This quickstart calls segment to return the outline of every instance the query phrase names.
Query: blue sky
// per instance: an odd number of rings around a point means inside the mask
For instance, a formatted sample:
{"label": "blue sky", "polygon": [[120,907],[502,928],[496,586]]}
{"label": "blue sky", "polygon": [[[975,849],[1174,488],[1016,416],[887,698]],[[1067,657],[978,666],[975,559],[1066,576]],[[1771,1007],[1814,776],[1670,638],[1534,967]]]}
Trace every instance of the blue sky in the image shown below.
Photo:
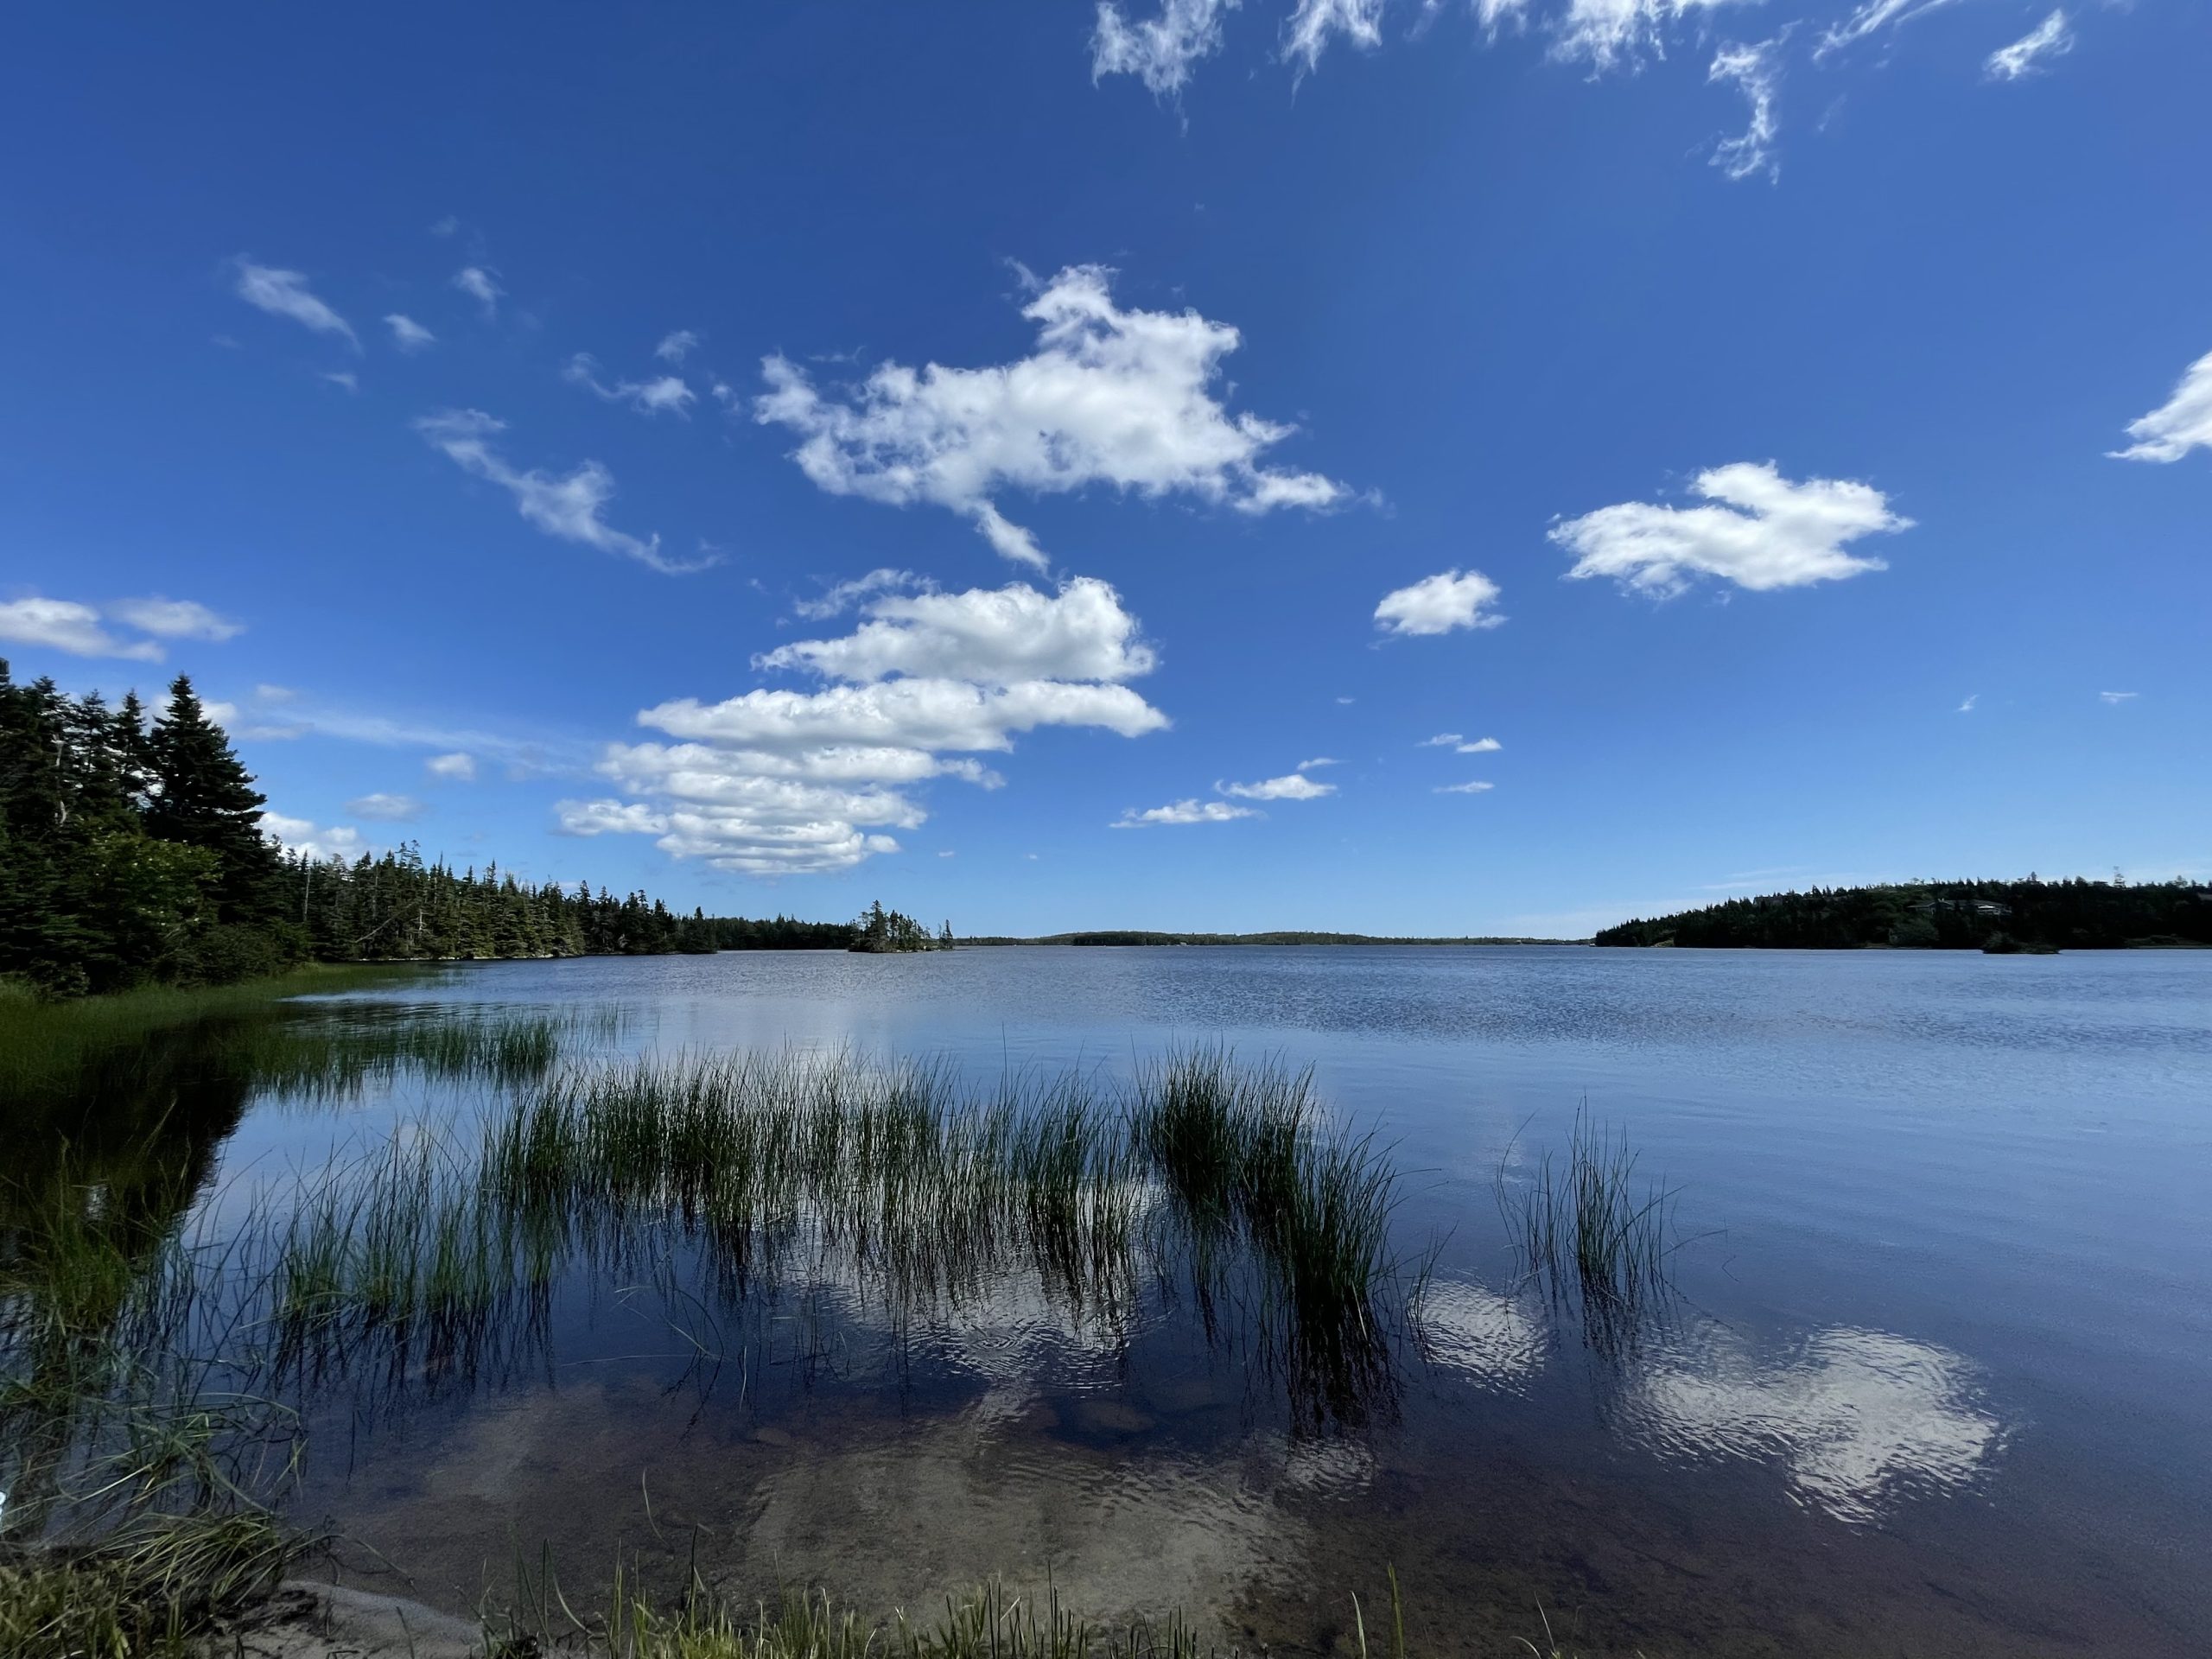
{"label": "blue sky", "polygon": [[1131,0],[972,4],[378,10],[341,15],[52,8],[17,19],[0,78],[0,653],[75,690],[196,677],[300,844],[391,844],[742,913],[850,914],[874,896],[975,932],[1103,925],[1578,932],[1628,913],[1821,880],[2212,869],[2212,225],[2196,181],[2212,175],[2212,16],[2198,6],[1629,0]]}

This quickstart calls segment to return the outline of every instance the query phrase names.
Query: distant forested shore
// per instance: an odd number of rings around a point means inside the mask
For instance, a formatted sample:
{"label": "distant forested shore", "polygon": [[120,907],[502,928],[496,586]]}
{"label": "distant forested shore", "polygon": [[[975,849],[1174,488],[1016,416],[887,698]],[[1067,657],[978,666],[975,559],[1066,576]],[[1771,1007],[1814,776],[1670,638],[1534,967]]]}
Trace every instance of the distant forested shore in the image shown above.
{"label": "distant forested shore", "polygon": [[1239,934],[1184,933],[1128,930],[1070,932],[1039,937],[978,936],[962,939],[963,944],[978,946],[1160,946],[1361,945],[1434,946],[1580,944],[1586,942],[1545,938],[1470,936],[1438,937],[1377,936],[1353,933],[1302,931],[1275,931]]}
{"label": "distant forested shore", "polygon": [[457,870],[410,845],[350,861],[283,849],[261,829],[264,798],[185,677],[175,679],[158,715],[130,694],[112,708],[96,692],[70,698],[47,678],[17,686],[0,659],[0,995],[64,997],[151,985],[218,986],[276,974],[307,962],[435,961],[709,952],[722,950],[858,950],[874,952],[950,948],[950,923],[935,931],[879,904],[854,923],[680,915],[646,894],[524,881],[495,866]]}
{"label": "distant forested shore", "polygon": [[2212,946],[2212,886],[2180,880],[2147,885],[2076,880],[2044,881],[2031,875],[2024,880],[1925,881],[1796,892],[1737,899],[1654,919],[1633,919],[1595,934],[1597,946],[1819,949],[1899,948],[2003,950]]}

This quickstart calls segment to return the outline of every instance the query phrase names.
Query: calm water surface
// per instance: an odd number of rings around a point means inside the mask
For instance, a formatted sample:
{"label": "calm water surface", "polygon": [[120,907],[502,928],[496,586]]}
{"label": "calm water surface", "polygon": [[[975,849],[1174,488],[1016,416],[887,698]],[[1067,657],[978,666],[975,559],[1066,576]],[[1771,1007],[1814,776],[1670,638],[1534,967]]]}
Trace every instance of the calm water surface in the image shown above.
{"label": "calm water surface", "polygon": [[[1244,1643],[1341,1649],[1353,1590],[1370,1600],[1395,1564],[1417,1646],[1501,1654],[1548,1620],[1592,1654],[2212,1653],[2212,953],[1974,954],[1336,949],[977,950],[906,958],[777,954],[477,966],[375,996],[423,1003],[619,1007],[625,1048],[796,1047],[947,1058],[975,1081],[1079,1065],[1109,1080],[1175,1044],[1216,1040],[1313,1069],[1332,1112],[1391,1141],[1408,1194],[1396,1222],[1409,1252],[1440,1240],[1423,1343],[1370,1409],[1319,1419],[1299,1409],[1255,1355],[1167,1300],[1113,1333],[1019,1281],[929,1316],[899,1320],[832,1284],[722,1323],[671,1322],[663,1300],[609,1281],[563,1297],[550,1331],[499,1374],[328,1408],[304,1501],[412,1573],[423,1597],[462,1611],[543,1540],[585,1584],[623,1545],[750,1592],[808,1578],[864,1604],[927,1607],[944,1586],[1001,1573],[1105,1613],[1184,1602]],[[1631,1344],[1599,1343],[1516,1281],[1493,1184],[1565,1137],[1583,1102],[1680,1190],[1676,1304]],[[252,1106],[224,1148],[225,1192],[393,1121],[470,1109],[418,1082],[334,1113],[276,1099]]]}

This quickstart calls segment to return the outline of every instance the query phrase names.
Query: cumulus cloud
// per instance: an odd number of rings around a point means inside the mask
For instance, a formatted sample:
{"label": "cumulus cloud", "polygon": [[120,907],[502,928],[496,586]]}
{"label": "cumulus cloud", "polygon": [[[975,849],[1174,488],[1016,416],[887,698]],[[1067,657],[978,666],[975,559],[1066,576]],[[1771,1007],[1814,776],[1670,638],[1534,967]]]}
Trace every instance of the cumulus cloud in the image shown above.
{"label": "cumulus cloud", "polygon": [[1122,681],[1152,671],[1155,652],[1137,638],[1137,625],[1109,584],[1095,578],[1077,576],[1050,595],[1020,582],[999,589],[950,594],[884,594],[868,605],[870,619],[849,636],[834,639],[791,642],[754,659],[762,668],[806,668],[833,679],[868,683],[895,675],[972,678],[999,685],[1029,679]]}
{"label": "cumulus cloud", "polygon": [[802,439],[792,458],[821,489],[898,505],[930,502],[967,516],[1003,557],[1041,567],[1046,561],[1028,531],[1004,518],[993,498],[1007,488],[1042,495],[1103,484],[1151,499],[1179,493],[1255,516],[1282,507],[1325,508],[1347,498],[1345,486],[1319,474],[1269,469],[1262,458],[1295,429],[1249,414],[1231,414],[1219,397],[1222,360],[1241,343],[1237,329],[1197,315],[1123,308],[1114,302],[1106,268],[1078,265],[1045,283],[1021,314],[1039,327],[1036,350],[1014,363],[976,369],[887,363],[842,397],[823,393],[804,368],[779,355],[763,361],[766,392],[754,401],[756,420],[790,428]]}
{"label": "cumulus cloud", "polygon": [[1473,794],[1489,791],[1495,786],[1489,781],[1473,780],[1459,784],[1436,786],[1432,792],[1445,793]]}
{"label": "cumulus cloud", "polygon": [[2037,28],[2020,39],[1992,53],[1984,63],[1986,79],[2008,81],[2018,79],[2042,68],[2048,60],[2071,52],[2075,40],[2063,9],[2052,11]]}
{"label": "cumulus cloud", "polygon": [[1681,593],[1700,576],[1715,576],[1751,591],[1764,591],[1841,579],[1886,568],[1882,559],[1847,552],[1847,544],[1869,535],[1894,533],[1910,527],[1912,521],[1892,512],[1883,493],[1863,482],[1816,479],[1796,484],[1782,477],[1774,464],[1743,462],[1705,471],[1693,481],[1693,492],[1712,505],[1680,508],[1641,503],[1619,504],[1554,525],[1548,538],[1576,556],[1569,578],[1612,577],[1624,588],[1662,598]]}
{"label": "cumulus cloud", "polygon": [[457,271],[451,280],[452,286],[477,302],[486,321],[496,317],[499,302],[505,292],[490,271],[480,266],[469,265]]}
{"label": "cumulus cloud", "polygon": [[[245,626],[195,601],[152,597],[121,600],[102,606],[35,596],[0,603],[0,641],[42,647],[76,655],[154,662],[164,658],[161,639],[188,639],[220,643],[242,632]],[[111,622],[155,639],[122,639],[103,624]]]}
{"label": "cumulus cloud", "polygon": [[646,416],[667,411],[686,416],[696,395],[683,378],[675,375],[660,376],[646,381],[619,381],[610,384],[599,379],[599,365],[589,353],[575,353],[563,372],[564,380],[584,386],[606,401],[623,404]]}
{"label": "cumulus cloud", "polygon": [[1166,825],[1182,825],[1226,822],[1258,816],[1255,809],[1235,805],[1225,801],[1190,798],[1144,810],[1129,810],[1108,827],[1116,829],[1132,829]]}
{"label": "cumulus cloud", "polygon": [[282,845],[285,849],[316,860],[356,857],[369,849],[359,828],[349,825],[319,826],[310,820],[264,811],[257,821],[263,835]]}
{"label": "cumulus cloud", "polygon": [[235,290],[238,297],[269,314],[289,318],[315,332],[339,336],[359,351],[360,343],[350,324],[308,289],[307,277],[302,272],[262,265],[242,255],[235,260],[236,281]]}
{"label": "cumulus cloud", "polygon": [[1113,0],[1102,0],[1091,42],[1091,67],[1094,82],[1113,74],[1135,74],[1155,97],[1172,96],[1186,86],[1197,63],[1221,48],[1224,17],[1239,4],[1239,0],[1162,0],[1158,16],[1133,22]]}
{"label": "cumulus cloud", "polygon": [[383,320],[391,332],[394,346],[402,352],[410,353],[421,351],[435,343],[435,336],[429,328],[404,314],[393,313],[385,315]]}
{"label": "cumulus cloud", "polygon": [[106,607],[106,614],[143,632],[168,639],[185,639],[219,642],[229,640],[245,631],[244,625],[218,613],[198,601],[171,600],[156,596],[118,601]]}
{"label": "cumulus cloud", "polygon": [[1242,798],[1265,800],[1311,800],[1336,794],[1337,785],[1314,781],[1302,767],[1289,774],[1248,784],[1217,782],[1217,792]]}
{"label": "cumulus cloud", "polygon": [[1718,50],[1708,68],[1708,83],[1733,82],[1743,93],[1749,105],[1748,124],[1742,134],[1723,139],[1716,145],[1711,162],[1732,181],[1764,174],[1770,179],[1779,178],[1779,165],[1774,150],[1779,128],[1775,108],[1782,70],[1781,54],[1785,36],[1778,36],[1754,45],[1728,45]]}
{"label": "cumulus cloud", "polygon": [[680,365],[686,357],[700,342],[700,336],[694,331],[686,329],[674,331],[664,336],[655,347],[654,355],[660,359]]}
{"label": "cumulus cloud", "polygon": [[416,420],[414,426],[424,438],[466,471],[508,490],[524,519],[546,534],[634,560],[664,574],[690,574],[716,562],[712,556],[695,561],[677,561],[663,556],[658,534],[641,539],[608,525],[601,514],[615,493],[613,475],[596,461],[587,461],[565,476],[512,467],[488,442],[505,424],[477,410],[447,410]]}
{"label": "cumulus cloud", "polygon": [[102,626],[99,611],[80,602],[33,597],[0,603],[0,641],[46,648],[79,656],[157,661],[163,656],[162,647],[154,640],[122,640]]}
{"label": "cumulus cloud", "polygon": [[2160,462],[2177,461],[2194,448],[2212,448],[2212,352],[2189,365],[2167,403],[2129,424],[2126,434],[2136,441],[2126,448],[2110,452],[2114,458]]}
{"label": "cumulus cloud", "polygon": [[1498,586],[1479,572],[1455,568],[1387,594],[1376,607],[1373,620],[1386,633],[1399,636],[1434,636],[1461,628],[1476,629],[1497,626],[1506,619],[1491,608],[1500,595]]}
{"label": "cumulus cloud", "polygon": [[468,753],[457,751],[428,757],[424,763],[426,772],[432,777],[448,781],[473,782],[478,775],[478,764],[474,756]]}
{"label": "cumulus cloud", "polygon": [[1497,752],[1503,748],[1502,744],[1493,737],[1484,737],[1472,741],[1457,741],[1454,746],[1457,753],[1471,754]]}
{"label": "cumulus cloud", "polygon": [[843,637],[792,642],[755,658],[763,671],[798,671],[814,683],[805,690],[763,686],[714,704],[683,698],[641,711],[638,722],[671,741],[608,745],[596,769],[629,798],[568,801],[559,810],[569,834],[649,833],[664,851],[741,872],[771,875],[840,869],[899,848],[893,832],[919,828],[928,813],[909,790],[934,779],[951,779],[989,790],[1004,782],[977,757],[1012,751],[1018,735],[1045,727],[1097,728],[1131,738],[1165,728],[1167,719],[1122,682],[1151,671],[1156,658],[1109,584],[1077,576],[1048,594],[1024,583],[956,593],[911,592],[906,573],[876,572],[837,604],[859,602],[863,620]]}
{"label": "cumulus cloud", "polygon": [[378,791],[364,796],[346,803],[346,810],[355,817],[385,822],[405,822],[419,817],[423,810],[423,803],[416,798],[404,794]]}

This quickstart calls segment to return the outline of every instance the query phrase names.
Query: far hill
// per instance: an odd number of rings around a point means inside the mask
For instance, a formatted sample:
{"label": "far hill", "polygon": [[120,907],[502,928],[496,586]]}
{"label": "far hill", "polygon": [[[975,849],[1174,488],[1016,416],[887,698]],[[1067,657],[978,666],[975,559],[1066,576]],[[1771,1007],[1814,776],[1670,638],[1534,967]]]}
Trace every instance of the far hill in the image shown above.
{"label": "far hill", "polygon": [[2077,880],[2045,882],[2032,876],[2024,880],[1926,881],[1790,893],[1730,901],[1655,919],[1634,919],[1597,933],[1595,945],[1834,949],[1876,947],[2001,950],[2037,946],[2073,950],[2212,944],[2212,886],[2183,880],[2144,885]]}

